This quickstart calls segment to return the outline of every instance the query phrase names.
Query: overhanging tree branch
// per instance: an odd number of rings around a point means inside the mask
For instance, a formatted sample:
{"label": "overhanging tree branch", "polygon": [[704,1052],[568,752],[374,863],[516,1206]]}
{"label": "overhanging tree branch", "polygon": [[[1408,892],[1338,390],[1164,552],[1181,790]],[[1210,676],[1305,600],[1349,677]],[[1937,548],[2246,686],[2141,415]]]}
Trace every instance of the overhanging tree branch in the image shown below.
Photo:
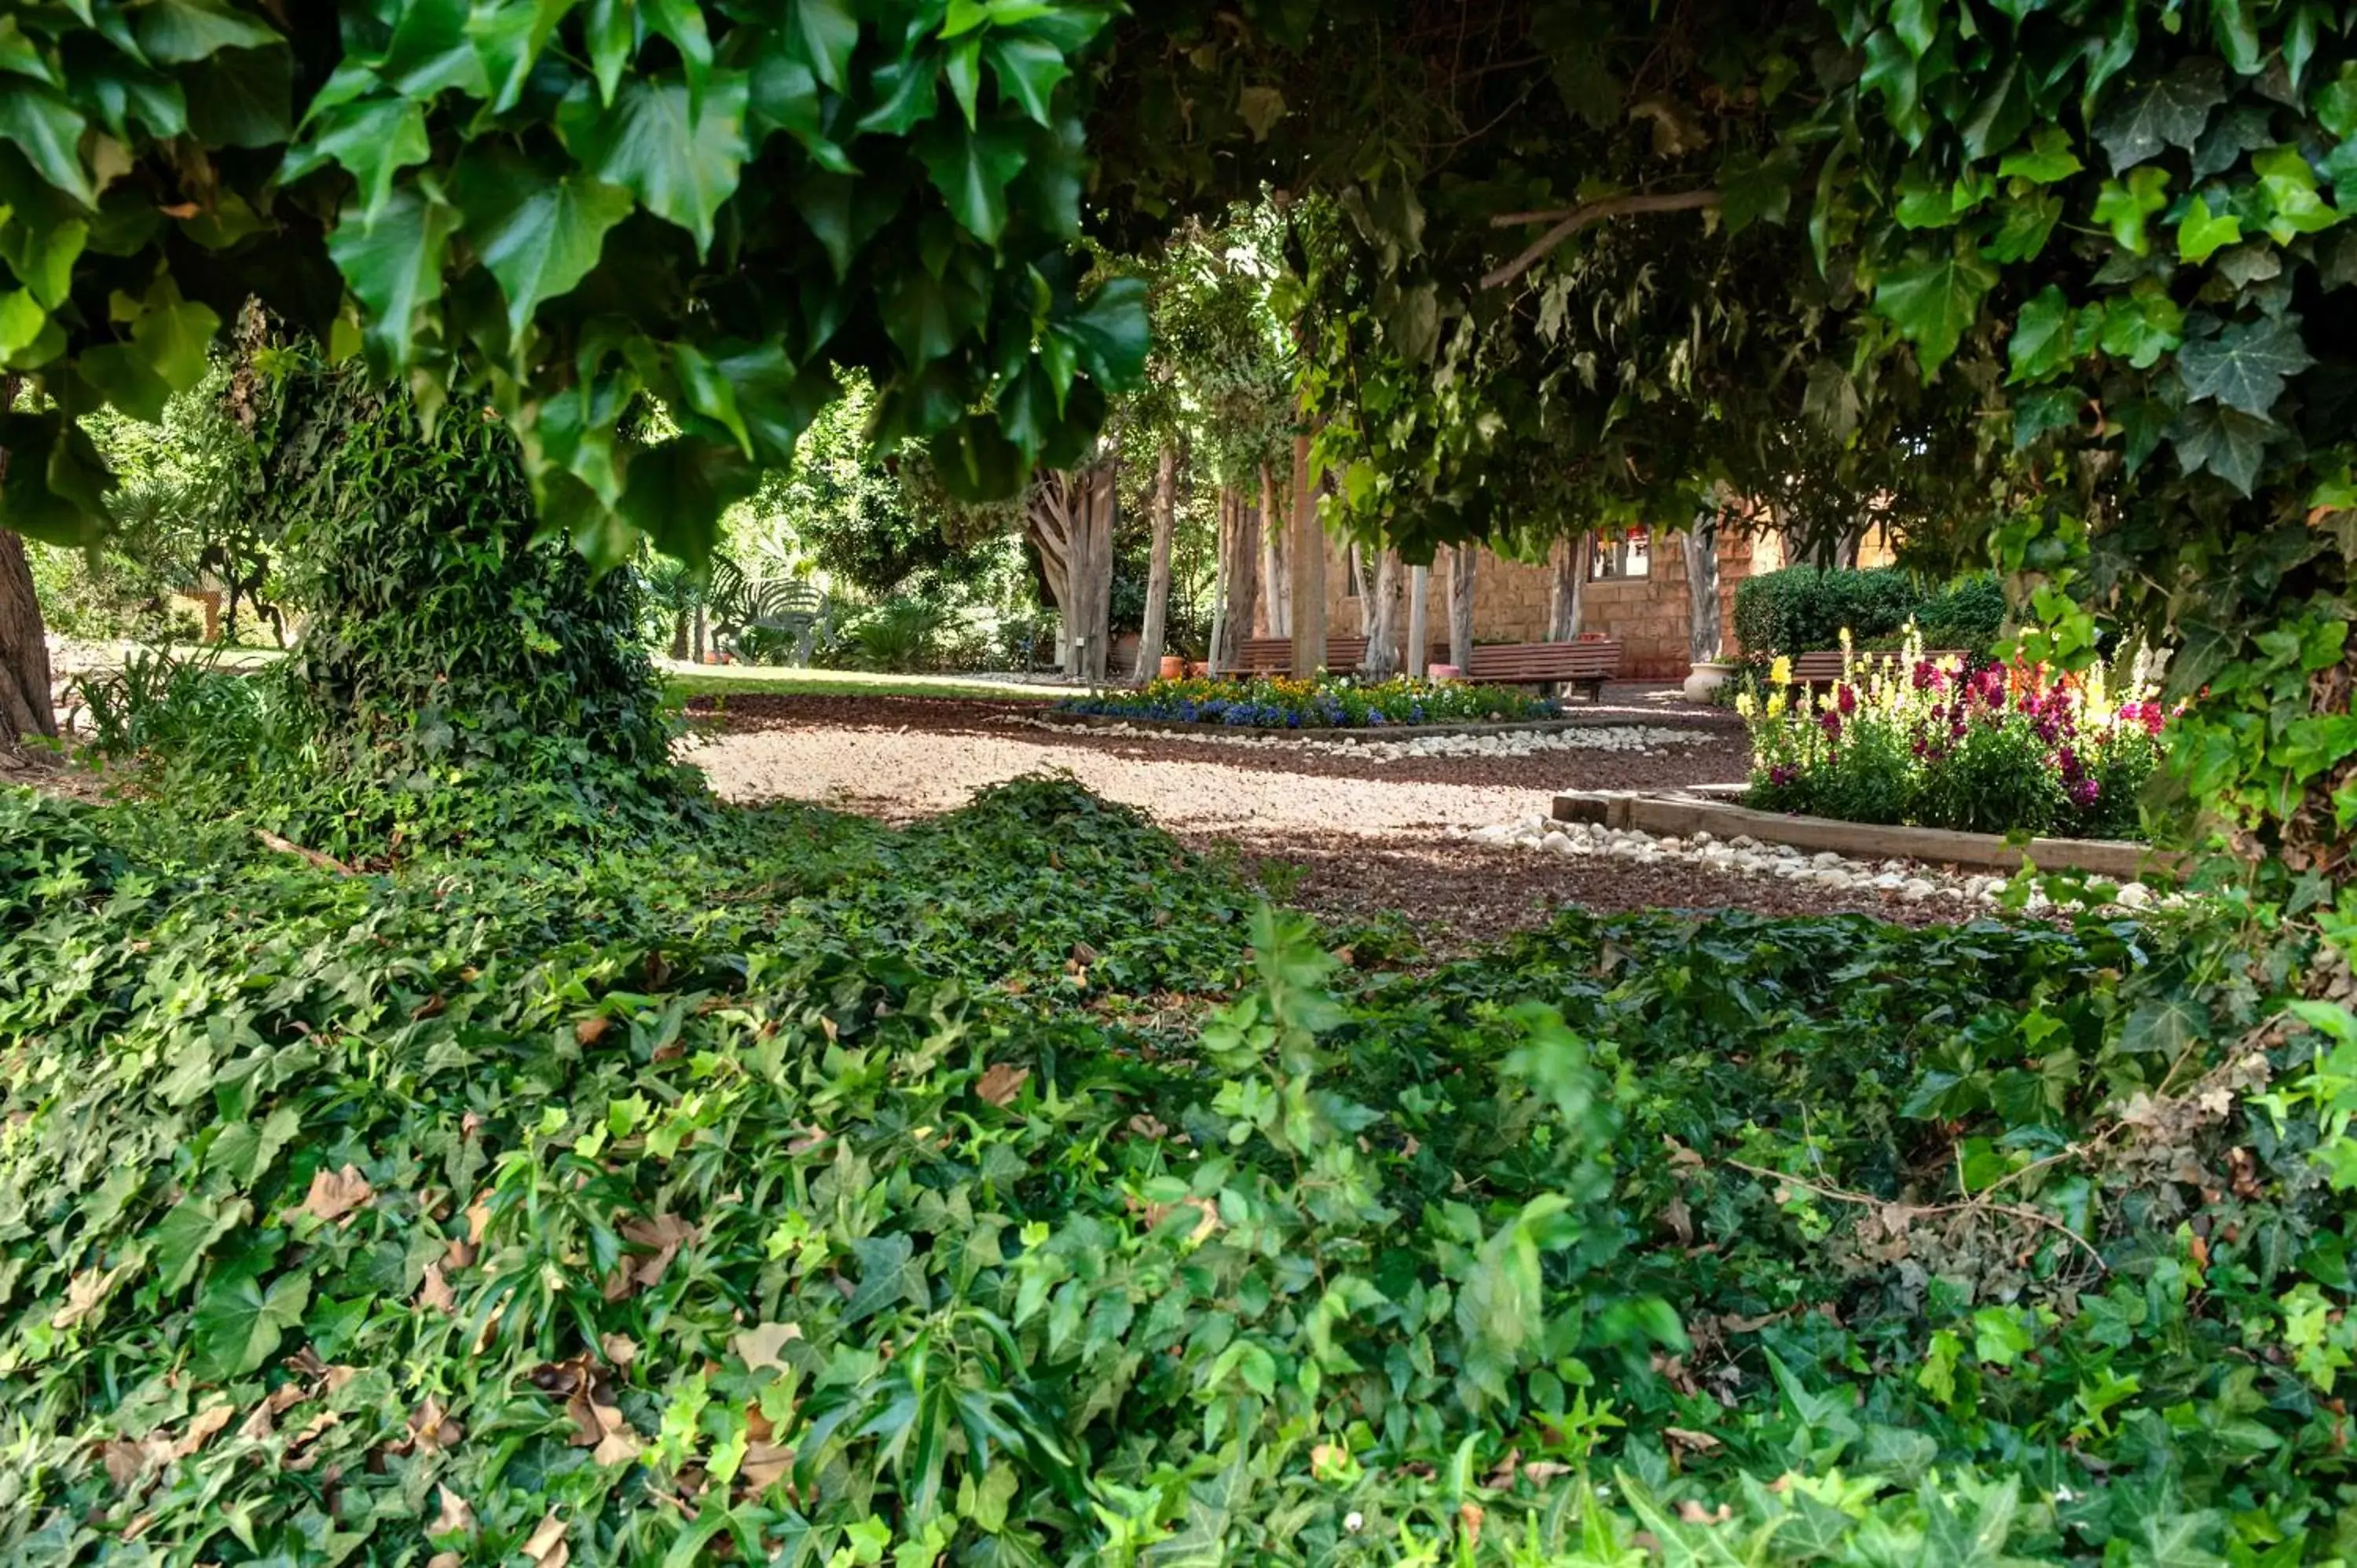
{"label": "overhanging tree branch", "polygon": [[1495,228],[1555,220],[1554,227],[1510,262],[1482,276],[1483,288],[1499,286],[1515,280],[1586,226],[1618,216],[1698,209],[1717,206],[1722,198],[1716,188],[1674,193],[1630,195],[1609,198],[1560,210],[1503,214],[1491,220]]}

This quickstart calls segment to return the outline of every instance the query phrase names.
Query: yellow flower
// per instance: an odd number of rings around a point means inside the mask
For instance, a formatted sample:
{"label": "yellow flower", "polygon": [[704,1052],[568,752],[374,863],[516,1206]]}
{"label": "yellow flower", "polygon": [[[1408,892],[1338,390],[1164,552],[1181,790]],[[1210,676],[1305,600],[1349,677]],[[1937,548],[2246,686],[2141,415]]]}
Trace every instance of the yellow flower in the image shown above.
{"label": "yellow flower", "polygon": [[1779,687],[1790,686],[1792,679],[1792,663],[1789,656],[1779,655],[1772,661],[1769,677],[1770,684]]}
{"label": "yellow flower", "polygon": [[1770,695],[1766,708],[1767,716],[1771,720],[1781,718],[1786,711],[1788,703],[1788,693],[1782,690],[1778,690]]}
{"label": "yellow flower", "polygon": [[1751,693],[1746,692],[1738,694],[1736,699],[1735,706],[1738,715],[1748,720],[1754,716],[1755,705]]}

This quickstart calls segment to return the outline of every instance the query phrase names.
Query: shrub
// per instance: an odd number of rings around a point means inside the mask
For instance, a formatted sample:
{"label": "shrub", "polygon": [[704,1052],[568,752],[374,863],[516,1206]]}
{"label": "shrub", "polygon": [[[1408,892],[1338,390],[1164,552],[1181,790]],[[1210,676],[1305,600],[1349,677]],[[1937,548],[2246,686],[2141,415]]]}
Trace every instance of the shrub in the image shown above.
{"label": "shrub", "polygon": [[1398,678],[1363,683],[1346,678],[1327,677],[1310,681],[1289,678],[1242,681],[1195,679],[1152,682],[1139,689],[1102,692],[1067,699],[1057,705],[1060,712],[1137,720],[1275,728],[1346,728],[1532,720],[1555,716],[1562,711],[1558,703],[1509,688]]}
{"label": "shrub", "polygon": [[1742,649],[1749,655],[1793,654],[1835,647],[1846,631],[1861,642],[1898,633],[1921,603],[1923,595],[1911,575],[1894,568],[1851,570],[1792,567],[1748,578],[1736,588],[1735,631]]}
{"label": "shrub", "polygon": [[906,673],[931,671],[939,663],[939,647],[946,621],[939,607],[918,597],[901,597],[855,614],[841,627],[832,661],[839,666],[884,672]]}
{"label": "shrub", "polygon": [[1979,574],[1960,578],[1927,596],[1915,611],[1915,623],[1927,649],[1960,650],[1977,655],[1987,653],[2003,632],[2009,608],[2002,584],[1994,574]]}
{"label": "shrub", "polygon": [[1784,660],[1771,669],[1765,699],[1747,691],[1738,700],[1755,747],[1751,802],[1764,809],[1879,823],[1902,823],[1997,833],[2018,831],[2083,837],[2131,837],[2140,830],[2138,800],[2160,760],[2163,712],[2149,691],[2115,680],[2101,665],[2086,675],[2050,679],[2041,670],[1992,666],[1974,670],[1925,658],[1920,635],[1910,632],[1903,650],[1886,658],[1861,654],[1846,664],[1845,677],[1818,694],[1792,685]]}

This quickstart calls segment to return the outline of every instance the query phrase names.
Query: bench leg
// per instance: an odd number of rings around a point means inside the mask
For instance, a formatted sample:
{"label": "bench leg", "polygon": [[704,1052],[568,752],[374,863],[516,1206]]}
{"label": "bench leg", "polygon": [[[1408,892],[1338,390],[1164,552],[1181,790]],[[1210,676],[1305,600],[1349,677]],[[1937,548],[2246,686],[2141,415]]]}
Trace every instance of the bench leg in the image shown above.
{"label": "bench leg", "polygon": [[1590,705],[1600,704],[1603,682],[1602,677],[1585,680],[1581,683],[1587,693]]}

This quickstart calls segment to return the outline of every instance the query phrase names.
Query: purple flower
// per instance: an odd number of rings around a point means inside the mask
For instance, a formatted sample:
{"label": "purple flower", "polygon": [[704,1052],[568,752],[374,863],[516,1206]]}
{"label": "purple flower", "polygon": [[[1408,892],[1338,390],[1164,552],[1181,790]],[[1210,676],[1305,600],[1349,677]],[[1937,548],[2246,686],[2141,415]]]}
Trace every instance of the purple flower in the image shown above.
{"label": "purple flower", "polygon": [[1855,714],[1857,700],[1855,689],[1845,682],[1837,687],[1836,699],[1839,713],[1846,717]]}

